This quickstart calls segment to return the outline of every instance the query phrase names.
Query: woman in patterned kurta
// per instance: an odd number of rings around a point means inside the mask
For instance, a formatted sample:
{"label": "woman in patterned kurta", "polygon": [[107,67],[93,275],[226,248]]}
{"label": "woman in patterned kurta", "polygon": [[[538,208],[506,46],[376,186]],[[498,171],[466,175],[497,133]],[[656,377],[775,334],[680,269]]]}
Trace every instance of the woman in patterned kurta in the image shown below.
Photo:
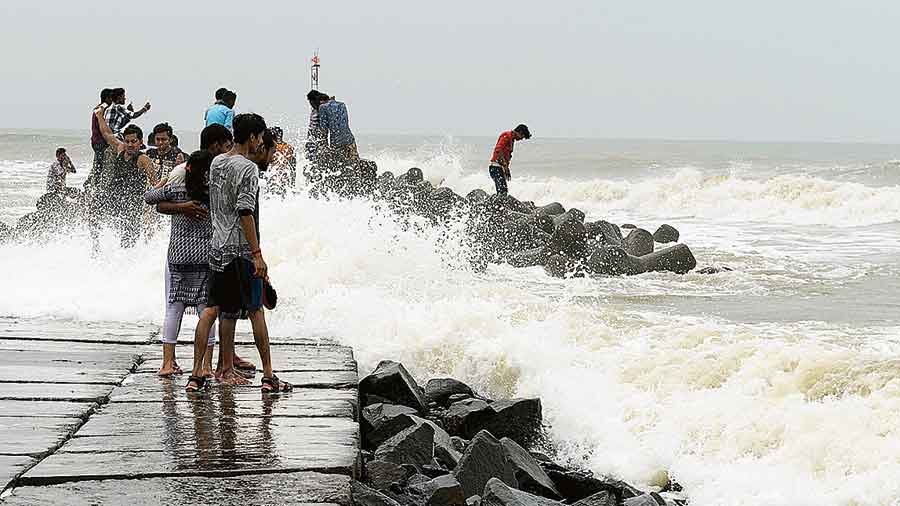
{"label": "woman in patterned kurta", "polygon": [[[163,363],[158,373],[161,377],[182,373],[175,359],[175,348],[184,312],[189,307],[196,308],[198,315],[206,307],[208,294],[209,264],[209,251],[212,229],[208,215],[204,217],[188,216],[184,214],[172,214],[171,219],[171,230],[167,261],[166,283],[167,301],[165,319],[161,340],[163,344]],[[208,151],[197,151],[189,156],[186,166],[187,175],[184,183],[174,182],[147,192],[144,197],[147,204],[155,205],[165,201],[180,203],[195,201],[208,209],[208,174],[212,156]],[[215,338],[213,330],[204,362],[209,372]]]}

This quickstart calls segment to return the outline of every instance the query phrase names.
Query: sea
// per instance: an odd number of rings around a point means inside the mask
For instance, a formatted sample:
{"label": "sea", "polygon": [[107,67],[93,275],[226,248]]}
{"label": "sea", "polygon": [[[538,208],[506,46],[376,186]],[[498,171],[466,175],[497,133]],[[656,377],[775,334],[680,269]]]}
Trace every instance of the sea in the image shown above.
{"label": "sea", "polygon": [[[265,197],[261,204],[261,240],[280,305],[268,315],[273,336],[331,338],[354,347],[363,375],[384,358],[403,362],[419,380],[452,375],[492,397],[540,396],[547,429],[559,460],[645,486],[660,486],[668,477],[681,484],[693,505],[900,505],[900,146],[890,145],[534,138],[516,145],[509,191],[518,198],[542,205],[555,201],[584,211],[589,219],[634,224],[652,231],[665,222],[676,227],[702,267],[730,268],[716,274],[655,273],[631,277],[554,279],[539,267],[519,269],[497,264],[478,272],[466,262],[469,243],[458,224],[410,227],[368,200],[310,199],[301,184],[285,199]],[[42,243],[14,242],[0,245],[3,267],[0,315],[72,328],[97,322],[162,323],[167,229],[122,250],[113,236],[102,237],[102,254],[94,257],[87,232],[78,230]],[[464,195],[475,188],[493,191],[486,164],[495,138],[359,135],[360,155],[397,174],[418,166],[429,180]],[[89,171],[92,152],[85,131],[0,130],[0,221],[10,226],[36,206],[56,147],[66,146],[78,170],[67,183],[79,188]],[[196,148],[196,134],[183,133],[182,148]]]}

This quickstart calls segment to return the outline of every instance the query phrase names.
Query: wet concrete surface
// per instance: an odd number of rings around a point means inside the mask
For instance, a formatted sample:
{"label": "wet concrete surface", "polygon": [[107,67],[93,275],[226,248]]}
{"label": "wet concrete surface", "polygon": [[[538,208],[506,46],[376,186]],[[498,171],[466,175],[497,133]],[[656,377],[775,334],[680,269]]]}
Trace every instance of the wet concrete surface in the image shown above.
{"label": "wet concrete surface", "polygon": [[114,505],[157,504],[211,504],[228,505],[321,504],[350,505],[350,476],[308,472],[292,473],[236,476],[227,478],[191,477],[148,478],[124,481],[120,480],[84,481],[34,487],[26,486],[17,488],[4,500],[3,505],[14,505],[53,506],[72,503]]}
{"label": "wet concrete surface", "polygon": [[[287,504],[320,503],[349,504],[349,478],[358,474],[359,444],[357,369],[352,350],[329,341],[300,339],[272,346],[273,360],[280,378],[295,384],[295,391],[270,396],[260,392],[260,372],[247,387],[228,387],[214,383],[202,394],[187,395],[184,391],[187,374],[166,380],[155,375],[161,356],[160,346],[152,344],[152,333],[139,326],[127,332],[113,325],[66,332],[54,326],[41,338],[39,325],[0,318],[0,433],[11,435],[0,443],[0,487],[8,486],[2,504],[60,504],[64,503],[155,504],[172,501],[195,504]],[[245,336],[237,353],[256,362],[259,354]],[[177,347],[182,367],[191,364],[191,345]]]}

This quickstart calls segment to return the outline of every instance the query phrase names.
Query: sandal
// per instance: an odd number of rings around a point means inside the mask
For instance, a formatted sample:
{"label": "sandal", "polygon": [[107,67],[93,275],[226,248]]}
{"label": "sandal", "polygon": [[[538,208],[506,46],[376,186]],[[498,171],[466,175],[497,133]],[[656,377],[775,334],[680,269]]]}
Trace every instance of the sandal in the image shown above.
{"label": "sandal", "polygon": [[[193,376],[193,375],[189,377],[185,390],[185,391],[189,393],[194,393],[202,391],[206,389],[207,377],[203,376]],[[192,387],[192,383],[194,384]]]}
{"label": "sandal", "polygon": [[289,392],[293,390],[293,385],[287,382],[280,380],[274,373],[272,377],[263,377],[261,380],[262,391],[265,393]]}

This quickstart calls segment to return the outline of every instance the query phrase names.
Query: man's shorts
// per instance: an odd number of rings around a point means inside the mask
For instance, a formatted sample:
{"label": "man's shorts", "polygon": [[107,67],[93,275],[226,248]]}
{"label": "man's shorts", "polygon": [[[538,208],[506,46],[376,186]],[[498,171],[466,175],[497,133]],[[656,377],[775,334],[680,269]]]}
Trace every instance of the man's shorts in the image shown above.
{"label": "man's shorts", "polygon": [[209,288],[209,306],[218,308],[222,319],[246,319],[250,313],[257,311],[262,307],[262,296],[263,280],[254,275],[255,270],[252,262],[242,258],[237,258],[228,264],[222,272],[212,270]]}

